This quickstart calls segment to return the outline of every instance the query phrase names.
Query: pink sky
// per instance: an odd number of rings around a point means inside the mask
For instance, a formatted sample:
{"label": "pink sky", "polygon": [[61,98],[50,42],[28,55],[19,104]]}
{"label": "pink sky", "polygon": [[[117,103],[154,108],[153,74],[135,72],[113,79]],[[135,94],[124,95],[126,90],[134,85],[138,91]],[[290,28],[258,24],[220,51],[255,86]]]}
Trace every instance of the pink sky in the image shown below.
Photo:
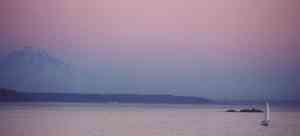
{"label": "pink sky", "polygon": [[101,57],[108,55],[120,55],[126,57],[132,56],[133,58],[142,55],[170,55],[205,54],[212,55],[211,59],[222,59],[235,54],[242,55],[245,53],[247,58],[253,51],[257,53],[261,52],[273,54],[289,53],[299,49],[299,42],[298,37],[300,30],[297,29],[300,23],[300,2],[296,0],[185,0],[84,0],[28,0],[24,1],[10,0],[2,1],[1,12],[2,20],[0,26],[3,35],[20,43],[13,46],[36,46],[48,48],[58,53],[63,50],[61,54],[68,54],[72,57],[79,54],[83,56],[90,55]]}
{"label": "pink sky", "polygon": [[[47,49],[67,58],[72,58],[76,56],[89,58],[96,62],[99,58],[133,59],[150,56],[179,56],[191,58],[204,56],[217,63],[226,63],[231,62],[237,64],[244,59],[249,60],[264,57],[267,62],[275,61],[282,57],[284,61],[295,61],[295,57],[299,57],[297,52],[300,51],[298,36],[300,32],[298,28],[300,24],[300,2],[296,0],[183,0],[84,0],[28,0],[24,1],[12,0],[3,0],[1,6],[1,19],[0,28],[2,37],[9,42],[13,41],[11,45],[3,45],[1,50],[6,52],[22,46],[36,46]],[[262,58],[261,64],[265,63]]]}
{"label": "pink sky", "polygon": [[195,71],[194,61],[205,60],[215,67],[220,67],[226,69],[236,68],[240,70],[249,68],[263,73],[270,70],[279,72],[294,71],[299,62],[300,42],[299,36],[300,32],[300,0],[294,0],[20,0],[2,0],[0,4],[0,29],[1,41],[0,52],[5,53],[20,47],[29,46],[44,48],[50,52],[59,56],[63,56],[68,61],[81,64],[96,63],[100,65],[102,61],[110,61],[121,65],[125,64],[133,66],[138,74],[147,71],[146,65],[163,65],[167,67],[175,67],[179,69]]}

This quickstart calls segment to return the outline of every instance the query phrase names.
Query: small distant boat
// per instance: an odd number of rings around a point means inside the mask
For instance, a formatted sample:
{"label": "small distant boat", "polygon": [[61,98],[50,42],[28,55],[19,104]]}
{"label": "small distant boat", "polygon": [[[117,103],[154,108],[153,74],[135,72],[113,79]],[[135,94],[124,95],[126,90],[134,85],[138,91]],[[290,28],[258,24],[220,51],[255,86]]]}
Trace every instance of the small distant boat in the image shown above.
{"label": "small distant boat", "polygon": [[261,122],[261,125],[265,126],[269,126],[270,122],[270,107],[268,102],[266,102],[265,105],[265,113],[264,111],[265,115],[265,119]]}

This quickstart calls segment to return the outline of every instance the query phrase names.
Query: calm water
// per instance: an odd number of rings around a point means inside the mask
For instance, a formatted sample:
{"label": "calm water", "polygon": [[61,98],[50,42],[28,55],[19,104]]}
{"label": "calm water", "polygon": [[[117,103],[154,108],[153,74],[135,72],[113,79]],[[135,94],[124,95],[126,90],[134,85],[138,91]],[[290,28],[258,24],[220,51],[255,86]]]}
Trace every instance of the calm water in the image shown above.
{"label": "calm water", "polygon": [[246,106],[233,106],[211,105],[154,105],[132,104],[86,104],[74,103],[70,104],[66,103],[53,103],[49,104],[45,103],[29,104],[0,104],[0,135],[3,136],[300,136],[300,108],[288,107],[281,107],[271,106],[271,126],[267,127],[260,126],[260,121],[263,120],[263,113],[225,113],[224,109],[232,107],[248,107]]}

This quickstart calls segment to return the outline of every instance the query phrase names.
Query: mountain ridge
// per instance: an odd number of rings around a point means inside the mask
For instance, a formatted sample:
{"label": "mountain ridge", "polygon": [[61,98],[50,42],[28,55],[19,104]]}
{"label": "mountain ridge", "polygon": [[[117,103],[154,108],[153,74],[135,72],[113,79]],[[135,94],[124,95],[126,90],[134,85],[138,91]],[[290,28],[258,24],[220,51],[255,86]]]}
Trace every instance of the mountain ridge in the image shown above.
{"label": "mountain ridge", "polygon": [[134,103],[157,104],[201,104],[212,103],[213,101],[205,98],[192,96],[179,96],[164,94],[154,94],[150,95],[144,94],[93,94],[71,93],[38,93],[22,92],[18,92],[14,90],[10,89],[0,89],[0,102],[84,102],[89,103],[93,102],[102,103]]}

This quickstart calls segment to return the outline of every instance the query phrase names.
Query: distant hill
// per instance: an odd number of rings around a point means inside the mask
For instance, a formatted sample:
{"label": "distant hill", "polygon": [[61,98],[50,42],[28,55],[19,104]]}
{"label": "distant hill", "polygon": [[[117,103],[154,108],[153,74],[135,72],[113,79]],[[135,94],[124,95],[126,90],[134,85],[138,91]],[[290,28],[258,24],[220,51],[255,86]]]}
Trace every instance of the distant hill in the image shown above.
{"label": "distant hill", "polygon": [[0,89],[0,102],[88,102],[111,103],[133,103],[156,104],[198,104],[209,103],[213,101],[204,98],[196,97],[181,96],[165,95],[149,95],[127,94],[90,94],[68,93],[34,93],[16,92],[15,90],[7,89]]}
{"label": "distant hill", "polygon": [[52,91],[66,91],[79,89],[83,88],[83,85],[89,85],[89,78],[83,74],[79,70],[75,69],[68,64],[64,63],[63,61],[52,56],[44,50],[30,47],[26,47],[15,51],[0,60],[0,87],[9,88],[13,88],[19,90],[26,90],[43,92]]}
{"label": "distant hill", "polygon": [[15,90],[11,89],[0,88],[0,100],[1,98],[10,97],[15,97],[17,93]]}
{"label": "distant hill", "polygon": [[[99,77],[96,77],[85,71],[81,71],[66,63],[59,59],[54,57],[47,52],[41,49],[27,47],[15,51],[3,58],[0,58],[0,88],[13,88],[11,89],[0,89],[0,101],[3,102],[104,102],[137,103],[206,103],[211,101],[209,100],[198,97],[190,97],[167,95],[148,95],[126,94],[87,94],[73,93],[76,92],[83,92],[91,90],[94,91],[98,90],[104,83],[101,84]],[[48,93],[50,92],[63,92],[61,93]],[[16,90],[21,92],[14,91]]]}

